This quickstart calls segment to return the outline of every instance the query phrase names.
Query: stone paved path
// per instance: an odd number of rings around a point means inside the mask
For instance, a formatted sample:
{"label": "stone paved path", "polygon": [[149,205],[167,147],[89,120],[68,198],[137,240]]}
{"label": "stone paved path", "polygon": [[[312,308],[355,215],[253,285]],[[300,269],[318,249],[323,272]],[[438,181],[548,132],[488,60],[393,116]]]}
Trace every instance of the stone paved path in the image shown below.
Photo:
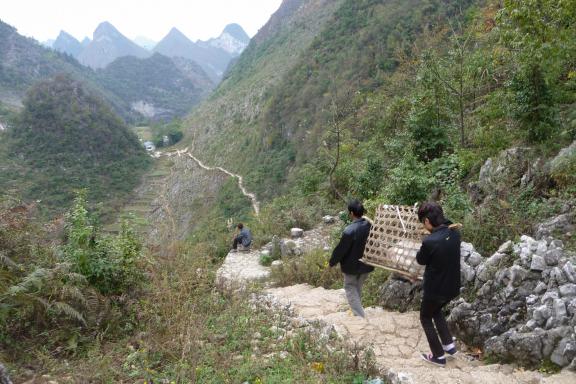
{"label": "stone paved path", "polygon": [[238,251],[229,253],[221,267],[217,270],[216,281],[217,285],[227,288],[239,288],[252,281],[257,281],[265,279],[270,275],[270,269],[259,264],[260,252],[250,252]]}
{"label": "stone paved path", "polygon": [[548,377],[536,372],[517,369],[512,366],[499,364],[487,365],[471,360],[463,354],[449,361],[446,368],[434,367],[421,360],[418,353],[429,349],[421,328],[417,312],[398,313],[386,311],[380,308],[366,308],[367,320],[350,315],[343,290],[328,290],[303,284],[289,287],[268,289],[266,292],[276,298],[283,304],[290,304],[296,315],[300,316],[307,320],[319,320],[332,325],[339,334],[362,346],[372,346],[379,367],[387,371],[387,375],[392,383],[444,383],[529,384],[543,383],[548,384],[576,384],[576,374],[566,372]]}

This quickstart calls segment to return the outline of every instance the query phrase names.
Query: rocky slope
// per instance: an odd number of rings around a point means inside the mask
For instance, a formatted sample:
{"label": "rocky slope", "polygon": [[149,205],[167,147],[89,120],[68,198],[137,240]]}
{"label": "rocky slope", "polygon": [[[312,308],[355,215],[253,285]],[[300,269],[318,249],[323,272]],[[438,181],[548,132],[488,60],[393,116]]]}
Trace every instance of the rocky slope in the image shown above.
{"label": "rocky slope", "polygon": [[250,38],[239,24],[229,24],[224,29],[220,36],[209,40],[205,42],[198,42],[200,43],[221,49],[229,53],[234,57],[240,55],[250,42]]}
{"label": "rocky slope", "polygon": [[460,337],[468,343],[482,346],[487,354],[506,361],[515,361],[534,366],[548,360],[561,367],[569,367],[576,371],[576,254],[564,249],[562,241],[548,237],[538,240],[523,235],[518,243],[506,242],[498,251],[488,258],[480,258],[469,243],[463,245],[462,277],[466,284],[465,293],[455,304],[449,319]]}

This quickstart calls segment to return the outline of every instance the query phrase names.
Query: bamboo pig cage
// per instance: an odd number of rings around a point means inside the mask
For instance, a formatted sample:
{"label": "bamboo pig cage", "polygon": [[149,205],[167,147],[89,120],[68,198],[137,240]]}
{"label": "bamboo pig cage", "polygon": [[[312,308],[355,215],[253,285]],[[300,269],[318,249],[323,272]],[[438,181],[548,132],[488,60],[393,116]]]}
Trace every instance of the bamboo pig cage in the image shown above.
{"label": "bamboo pig cage", "polygon": [[416,255],[421,245],[423,237],[428,234],[418,220],[416,207],[389,205],[380,205],[377,209],[375,217],[365,248],[362,262],[373,266],[390,270],[401,274],[413,279],[422,279],[424,268],[416,262]]}

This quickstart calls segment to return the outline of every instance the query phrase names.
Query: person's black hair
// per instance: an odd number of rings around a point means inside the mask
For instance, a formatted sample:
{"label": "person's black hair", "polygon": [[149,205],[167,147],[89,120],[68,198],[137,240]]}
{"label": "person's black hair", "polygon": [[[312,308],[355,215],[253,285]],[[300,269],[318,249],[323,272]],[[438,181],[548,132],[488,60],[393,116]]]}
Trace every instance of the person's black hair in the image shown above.
{"label": "person's black hair", "polygon": [[348,203],[348,211],[354,214],[354,216],[358,217],[359,218],[363,216],[365,211],[364,207],[360,201],[356,199],[352,200]]}
{"label": "person's black hair", "polygon": [[243,230],[243,226],[244,227],[242,223],[238,223],[237,226],[237,228],[241,230],[242,228]]}
{"label": "person's black hair", "polygon": [[429,221],[433,227],[437,227],[445,223],[446,221],[442,207],[438,204],[434,202],[424,202],[419,208],[417,212],[419,221],[423,223],[427,217]]}

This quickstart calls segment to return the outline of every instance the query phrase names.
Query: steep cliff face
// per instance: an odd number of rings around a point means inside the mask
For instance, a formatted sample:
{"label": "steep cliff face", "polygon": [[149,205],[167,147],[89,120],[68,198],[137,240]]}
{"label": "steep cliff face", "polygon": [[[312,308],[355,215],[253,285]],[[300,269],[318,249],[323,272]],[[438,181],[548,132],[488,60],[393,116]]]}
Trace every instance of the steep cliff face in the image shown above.
{"label": "steep cliff face", "polygon": [[184,122],[189,131],[189,144],[193,147],[195,152],[209,163],[222,165],[234,171],[244,170],[247,165],[256,155],[259,149],[268,139],[261,130],[261,118],[270,100],[272,90],[295,65],[333,16],[342,1],[326,0],[286,0],[268,22],[253,39],[210,99],[204,103]]}
{"label": "steep cliff face", "polygon": [[201,168],[195,161],[188,157],[175,155],[171,157],[172,165],[170,175],[165,179],[163,187],[158,193],[158,197],[154,203],[155,208],[149,218],[151,225],[150,237],[160,243],[159,239],[170,240],[180,240],[185,239],[195,227],[199,218],[209,215],[211,207],[222,185],[229,179],[228,175],[218,171],[208,171]]}

